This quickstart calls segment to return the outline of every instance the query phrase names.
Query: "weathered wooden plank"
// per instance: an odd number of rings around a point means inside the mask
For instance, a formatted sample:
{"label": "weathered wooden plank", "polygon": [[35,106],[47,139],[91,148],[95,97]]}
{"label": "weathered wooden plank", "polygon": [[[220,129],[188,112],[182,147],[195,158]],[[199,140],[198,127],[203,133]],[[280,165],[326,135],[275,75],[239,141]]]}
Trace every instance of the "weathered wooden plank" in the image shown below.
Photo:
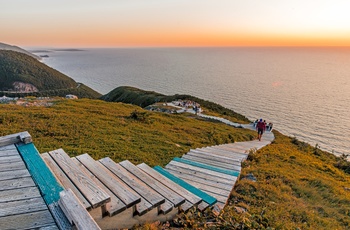
{"label": "weathered wooden plank", "polygon": [[198,203],[198,207],[197,205],[198,210],[203,211],[209,207],[211,206],[207,203],[203,201],[199,204]]}
{"label": "weathered wooden plank", "polygon": [[26,167],[23,161],[18,161],[16,162],[10,162],[6,164],[0,164],[0,172],[10,171],[14,171],[19,170],[26,169]]}
{"label": "weathered wooden plank", "polygon": [[[186,200],[185,203],[181,204],[180,206],[180,210],[183,210],[181,211],[186,212],[193,207],[195,206],[190,202]],[[199,202],[202,203],[202,202],[203,201]]]}
{"label": "weathered wooden plank", "polygon": [[136,166],[141,169],[141,170],[149,175],[154,179],[161,183],[181,196],[191,203],[193,205],[195,205],[202,201],[202,199],[194,194],[185,189],[171,180],[161,174],[144,163],[140,164]]}
{"label": "weathered wooden plank", "polygon": [[109,158],[104,158],[98,161],[118,177],[128,185],[135,191],[144,199],[149,202],[152,206],[151,205],[150,209],[160,205],[164,203],[166,199],[156,192],[146,184],[133,175],[120,165],[116,163]]}
{"label": "weathered wooden plank", "polygon": [[[15,156],[17,156],[15,155],[19,156],[19,154],[17,150],[18,149],[12,149],[8,150],[0,150],[0,157]],[[5,145],[4,147],[6,147]]]}
{"label": "weathered wooden plank", "polygon": [[175,161],[172,161],[168,163],[169,164],[165,167],[166,169],[168,165],[173,165],[181,168],[193,170],[199,172],[205,173],[213,176],[217,176],[217,177],[226,179],[230,181],[235,180],[236,177],[231,175],[225,174],[218,172],[213,171],[198,167],[197,167],[183,163]]}
{"label": "weathered wooden plank", "polygon": [[227,191],[230,192],[232,191],[233,185],[229,185],[218,182],[213,180],[203,179],[198,177],[194,175],[184,173],[167,168],[168,171],[176,176],[177,176],[185,180],[187,179],[190,180],[216,188],[222,189]]}
{"label": "weathered wooden plank", "polygon": [[176,177],[171,174],[164,169],[159,166],[155,166],[154,169],[163,175],[167,177],[171,180],[193,193],[198,196],[202,198],[202,200],[206,202],[211,205],[212,205],[217,202],[215,198],[187,183],[179,178]]}
{"label": "weathered wooden plank", "polygon": [[59,228],[55,225],[57,224],[51,224],[53,225],[42,227],[38,230],[59,230]]}
{"label": "weathered wooden plank", "polygon": [[42,227],[38,230],[59,230],[59,229],[56,224],[51,224],[53,225]]}
{"label": "weathered wooden plank", "polygon": [[237,177],[238,175],[239,177],[240,172],[237,171],[224,169],[201,163],[188,160],[176,157],[172,159],[174,160],[172,161],[180,162],[185,164],[190,165],[201,168],[225,174]]}
{"label": "weathered wooden plank", "polygon": [[245,157],[248,155],[248,150],[246,149],[232,148],[220,147],[217,146],[213,147],[209,147],[202,151],[217,151],[222,154],[229,154],[233,155],[233,154],[238,156]]}
{"label": "weathered wooden plank", "polygon": [[0,155],[0,164],[5,164],[15,162],[22,161],[22,159],[17,151],[16,150],[17,154],[9,155]]}
{"label": "weathered wooden plank", "polygon": [[228,157],[232,159],[234,159],[238,161],[241,161],[247,157],[247,154],[231,151],[229,151],[217,148],[213,148],[211,149],[196,149],[196,151],[200,152],[204,152],[214,154],[221,156]]}
{"label": "weathered wooden plank", "polygon": [[233,187],[235,182],[235,180],[230,179],[222,178],[197,171],[194,170],[176,166],[171,164],[166,165],[166,169],[171,171],[186,175],[190,176],[188,177],[193,177],[199,180],[203,180],[208,181],[214,183],[219,183],[225,186],[229,187]]}
{"label": "weathered wooden plank", "polygon": [[6,152],[14,152],[15,150],[16,154],[19,154],[15,145],[13,144],[8,145],[0,146],[0,155],[5,155]]}
{"label": "weathered wooden plank", "polygon": [[229,197],[220,195],[214,193],[209,191],[203,190],[204,191],[208,194],[216,198],[218,203],[219,202],[226,204]]}
{"label": "weathered wooden plank", "polygon": [[110,197],[100,188],[86,175],[79,170],[77,166],[73,163],[68,155],[61,149],[49,152],[50,155],[65,173],[75,185],[88,201],[94,209],[95,208],[104,205],[110,201]]}
{"label": "weathered wooden plank", "polygon": [[25,178],[20,178],[8,180],[0,181],[0,191],[15,189],[19,188],[30,187],[35,186],[35,184],[32,178],[30,177],[23,177]]}
{"label": "weathered wooden plank", "polygon": [[97,178],[81,163],[74,157],[73,156],[72,160],[79,168],[79,169],[87,175],[102,189],[111,197],[111,201],[106,204],[106,209],[108,213],[109,216],[113,216],[125,210],[126,209],[126,205],[108,188]]}
{"label": "weathered wooden plank", "polygon": [[8,190],[0,191],[0,203],[2,202],[6,202],[20,200],[29,199],[34,198],[41,197],[39,190],[38,191],[37,187],[33,186],[34,187],[21,188]]}
{"label": "weathered wooden plank", "polygon": [[4,136],[0,137],[0,146],[5,146],[18,143],[20,142],[29,143],[31,142],[31,137],[29,133],[25,131],[25,132],[18,133]]}
{"label": "weathered wooden plank", "polygon": [[140,202],[141,200],[140,196],[138,195],[130,188],[123,182],[118,178],[115,176],[104,167],[100,164],[99,164],[94,160],[87,154],[83,154],[76,157],[76,158],[80,162],[93,174],[122,201],[128,207],[130,207]]}
{"label": "weathered wooden plank", "polygon": [[32,198],[23,200],[15,201],[4,202],[0,203],[0,217],[2,217],[12,215],[17,215],[21,214],[34,212],[38,211],[47,210],[47,206],[41,196],[36,198]]}
{"label": "weathered wooden plank", "polygon": [[120,162],[119,164],[141,180],[150,187],[160,194],[169,201],[173,204],[173,206],[177,207],[183,203],[185,202],[185,198],[184,198],[176,193],[175,192],[153,178],[134,165],[130,162],[126,160],[127,161]]}
{"label": "weathered wooden plank", "polygon": [[191,152],[202,153],[208,153],[214,155],[214,156],[225,157],[229,158],[238,162],[242,162],[242,158],[243,159],[246,157],[240,154],[237,154],[237,155],[233,153],[224,153],[218,150],[213,151],[209,150],[204,150],[194,149],[196,150],[191,150]]}
{"label": "weathered wooden plank", "polygon": [[92,218],[86,210],[84,206],[80,203],[78,199],[70,189],[60,192],[60,198],[59,202],[60,206],[65,213],[71,223],[75,225],[78,230],[83,230],[87,229],[92,230],[96,230],[100,229],[100,228]]}
{"label": "weathered wooden plank", "polygon": [[205,159],[221,162],[226,163],[240,167],[241,167],[241,160],[237,159],[235,159],[228,157],[218,155],[211,153],[201,152],[203,153],[195,152],[191,150],[191,151],[186,154],[188,155],[200,157],[207,158]]}
{"label": "weathered wooden plank", "polygon": [[20,154],[25,162],[28,169],[32,177],[39,189],[47,205],[57,201],[58,201],[59,197],[59,192],[63,190],[62,186],[58,182],[55,177],[50,170],[41,157],[38,151],[32,143],[27,144],[17,144],[17,148]]}
{"label": "weathered wooden plank", "polygon": [[10,171],[6,171],[0,172],[0,181],[14,179],[26,177],[30,177],[30,174],[27,169],[19,169],[21,170]]}
{"label": "weathered wooden plank", "polygon": [[182,156],[183,159],[189,160],[197,162],[202,163],[216,167],[222,168],[225,169],[232,170],[240,172],[241,168],[242,167],[230,164],[220,162],[211,160],[210,159],[206,159],[202,157],[199,157],[188,155],[187,154]]}
{"label": "weathered wooden plank", "polygon": [[51,214],[60,230],[72,230],[72,226],[61,208],[58,203],[59,202],[54,202],[49,205],[48,206],[49,211],[50,209]]}
{"label": "weathered wooden plank", "polygon": [[210,193],[214,194],[227,197],[227,199],[230,195],[230,191],[225,190],[218,188],[210,186],[197,182],[186,178],[178,177],[184,180],[186,182],[192,185],[197,188],[202,190],[206,192],[212,192]]}
{"label": "weathered wooden plank", "polygon": [[66,189],[71,189],[76,196],[77,196],[79,200],[83,205],[86,209],[90,210],[92,208],[91,204],[87,201],[83,195],[78,189],[67,176],[61,169],[57,164],[51,157],[49,154],[50,153],[42,153],[41,156],[54,174],[59,182],[61,183],[65,190]]}
{"label": "weathered wooden plank", "polygon": [[43,210],[45,211],[40,211],[31,213],[27,213],[18,215],[13,215],[4,217],[0,217],[0,229],[40,229],[40,228],[54,225],[55,223],[49,211],[47,210]]}

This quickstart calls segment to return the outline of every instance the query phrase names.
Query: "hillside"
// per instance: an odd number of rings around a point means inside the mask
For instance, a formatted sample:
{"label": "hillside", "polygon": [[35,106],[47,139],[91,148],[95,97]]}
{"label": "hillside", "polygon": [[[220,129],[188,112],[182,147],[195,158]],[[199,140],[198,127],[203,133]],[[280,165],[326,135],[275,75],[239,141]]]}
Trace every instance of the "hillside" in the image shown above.
{"label": "hillside", "polygon": [[77,83],[69,77],[51,68],[32,57],[22,53],[6,50],[0,50],[0,89],[3,95],[16,96],[28,95],[41,96],[64,96],[67,94],[74,94],[80,97],[95,98],[99,97],[100,94],[86,86]]}
{"label": "hillside", "polygon": [[[276,139],[272,144],[254,153],[249,158],[243,165],[239,182],[231,194],[230,202],[219,216],[214,216],[211,212],[203,213],[191,212],[181,215],[168,225],[155,227],[150,225],[139,227],[139,229],[169,229],[173,228],[194,229],[350,229],[350,174],[344,173],[349,167],[342,159],[307,144],[274,131]],[[165,165],[175,156],[180,156],[192,148],[248,140],[255,138],[255,132],[231,127],[218,122],[205,121],[190,114],[168,114],[146,111],[137,106],[120,103],[111,103],[98,100],[82,99],[78,100],[57,100],[52,107],[24,107],[13,105],[0,105],[0,136],[27,130],[32,134],[35,144],[41,153],[62,147],[72,156],[88,152],[95,160],[108,156],[117,162],[127,159],[137,164],[143,162],[152,165]]]}
{"label": "hillside", "polygon": [[32,57],[38,60],[42,59],[41,58],[30,52],[28,52],[28,51],[17,46],[15,46],[3,43],[0,42],[0,50],[10,50],[18,52],[23,53]]}
{"label": "hillside", "polygon": [[233,122],[246,123],[250,121],[244,116],[222,106],[218,104],[208,101],[189,95],[179,95],[179,94],[168,96],[160,94],[156,92],[150,91],[145,91],[137,88],[125,86],[121,86],[113,90],[107,94],[102,96],[101,99],[106,101],[113,102],[120,102],[132,104],[140,106],[144,108],[152,104],[159,102],[170,102],[176,100],[189,100],[194,101],[200,104],[202,108],[209,110],[215,113],[220,114],[226,118],[230,118]]}

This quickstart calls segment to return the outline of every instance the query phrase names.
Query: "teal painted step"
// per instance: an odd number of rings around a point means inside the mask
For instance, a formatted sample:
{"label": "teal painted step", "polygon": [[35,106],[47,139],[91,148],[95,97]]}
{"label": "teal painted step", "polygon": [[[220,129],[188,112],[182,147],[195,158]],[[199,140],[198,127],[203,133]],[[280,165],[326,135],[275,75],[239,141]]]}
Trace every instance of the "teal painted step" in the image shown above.
{"label": "teal painted step", "polygon": [[173,175],[165,170],[161,167],[159,166],[155,166],[154,168],[155,170],[174,182],[178,184],[187,190],[201,198],[204,201],[210,205],[212,205],[216,203],[217,202],[216,198],[213,197],[202,191],[191,185],[179,178]]}
{"label": "teal painted step", "polygon": [[176,157],[172,160],[183,163],[197,167],[203,168],[206,169],[217,172],[230,175],[233,176],[238,177],[240,173],[239,172],[239,171],[230,170],[224,169],[217,167],[201,163],[184,159]]}
{"label": "teal painted step", "polygon": [[59,193],[64,190],[62,186],[58,183],[55,177],[42,159],[38,151],[32,142],[28,144],[18,144],[17,147],[18,151],[22,157],[34,181],[38,187],[47,205],[57,202],[60,198]]}

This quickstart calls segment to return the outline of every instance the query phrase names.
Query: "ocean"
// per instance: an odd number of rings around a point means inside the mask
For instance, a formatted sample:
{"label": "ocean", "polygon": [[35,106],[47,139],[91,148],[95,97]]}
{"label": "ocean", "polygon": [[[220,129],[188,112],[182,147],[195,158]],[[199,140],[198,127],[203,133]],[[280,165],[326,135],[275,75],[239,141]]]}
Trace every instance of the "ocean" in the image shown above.
{"label": "ocean", "polygon": [[347,133],[350,129],[350,48],[339,48],[265,47],[234,47],[232,48],[124,48],[69,50],[55,50],[45,49],[51,52],[36,53],[50,56],[43,59],[44,63],[87,85],[101,93],[105,94],[119,86],[131,86],[168,95],[177,94],[189,94],[218,103],[244,115],[253,121],[261,117],[274,124],[274,128],[286,135],[291,136],[338,155],[343,153],[350,154],[350,138]]}

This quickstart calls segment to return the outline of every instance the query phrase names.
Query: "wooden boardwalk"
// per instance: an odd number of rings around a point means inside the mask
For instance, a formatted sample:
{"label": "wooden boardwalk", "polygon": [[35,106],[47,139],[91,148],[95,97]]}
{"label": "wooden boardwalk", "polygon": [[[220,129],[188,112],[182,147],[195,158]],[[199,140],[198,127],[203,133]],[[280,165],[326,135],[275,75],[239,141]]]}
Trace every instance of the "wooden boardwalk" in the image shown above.
{"label": "wooden boardwalk", "polygon": [[[16,146],[0,139],[0,167],[0,229],[59,229],[54,222],[61,219],[60,215],[55,214],[55,207],[59,206],[63,213],[64,218],[69,226],[64,228],[60,223],[60,229],[71,229],[72,224],[81,229],[111,229],[128,228],[148,222],[172,220],[179,212],[195,208],[202,211],[208,208],[213,208],[217,211],[222,210],[226,204],[241,172],[241,162],[248,158],[249,153],[270,144],[274,139],[273,132],[266,132],[263,136],[262,142],[257,140],[192,149],[180,158],[175,158],[163,168],[159,166],[152,168],[145,164],[134,165],[127,160],[117,163],[107,157],[99,160],[94,160],[87,153],[71,158],[62,148],[38,155],[35,146],[31,143]],[[205,116],[209,119],[213,119],[235,127],[254,129],[252,125],[240,125],[221,118]]]}
{"label": "wooden boardwalk", "polygon": [[49,229],[58,229],[58,228],[51,214],[31,176],[16,147],[14,144],[11,144],[0,147],[0,230],[11,229],[38,229],[42,228]]}

